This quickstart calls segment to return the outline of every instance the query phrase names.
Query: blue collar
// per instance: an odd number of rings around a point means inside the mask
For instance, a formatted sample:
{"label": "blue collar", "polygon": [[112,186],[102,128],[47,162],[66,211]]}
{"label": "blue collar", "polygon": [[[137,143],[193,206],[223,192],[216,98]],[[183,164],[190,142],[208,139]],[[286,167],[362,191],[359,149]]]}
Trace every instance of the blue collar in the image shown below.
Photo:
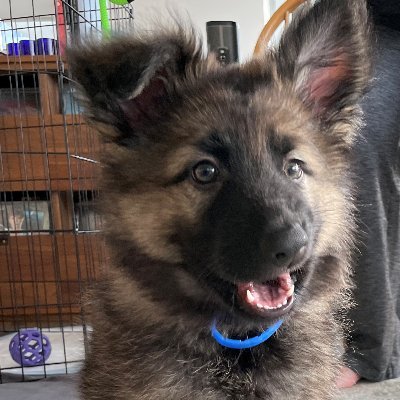
{"label": "blue collar", "polygon": [[243,340],[230,339],[225,337],[217,330],[216,325],[216,321],[213,322],[211,329],[211,333],[214,339],[221,345],[228,348],[235,349],[245,349],[254,347],[268,340],[279,328],[282,324],[284,320],[278,320],[277,322],[259,335],[254,337]]}

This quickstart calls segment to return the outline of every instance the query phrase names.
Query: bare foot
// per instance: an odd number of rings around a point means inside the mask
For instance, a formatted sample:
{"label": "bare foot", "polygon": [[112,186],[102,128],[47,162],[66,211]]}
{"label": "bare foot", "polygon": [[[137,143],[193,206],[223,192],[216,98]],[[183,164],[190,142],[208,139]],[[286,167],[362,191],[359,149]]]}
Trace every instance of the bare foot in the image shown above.
{"label": "bare foot", "polygon": [[361,377],[355,372],[349,368],[344,366],[343,366],[340,371],[338,378],[337,376],[336,384],[338,388],[349,388],[353,386],[359,381]]}

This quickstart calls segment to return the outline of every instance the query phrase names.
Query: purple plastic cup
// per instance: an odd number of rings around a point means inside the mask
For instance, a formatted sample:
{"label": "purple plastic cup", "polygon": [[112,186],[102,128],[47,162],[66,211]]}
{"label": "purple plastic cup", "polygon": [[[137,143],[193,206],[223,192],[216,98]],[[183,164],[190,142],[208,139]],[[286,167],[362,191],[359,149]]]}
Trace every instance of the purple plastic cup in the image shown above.
{"label": "purple plastic cup", "polygon": [[19,44],[17,43],[8,43],[7,46],[7,54],[11,56],[19,55]]}
{"label": "purple plastic cup", "polygon": [[54,39],[50,38],[40,38],[36,40],[36,44],[37,54],[42,55],[52,55],[56,54],[56,44]]}
{"label": "purple plastic cup", "polygon": [[20,40],[19,44],[20,46],[20,54],[23,55],[35,55],[35,41],[33,40]]}

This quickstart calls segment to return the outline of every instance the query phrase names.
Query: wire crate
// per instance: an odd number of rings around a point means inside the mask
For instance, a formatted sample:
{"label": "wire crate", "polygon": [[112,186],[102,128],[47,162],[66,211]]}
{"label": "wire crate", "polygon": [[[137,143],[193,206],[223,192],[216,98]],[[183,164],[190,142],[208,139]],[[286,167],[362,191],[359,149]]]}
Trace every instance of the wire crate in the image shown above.
{"label": "wire crate", "polygon": [[[74,99],[74,88],[64,56],[65,48],[79,38],[101,35],[104,27],[101,22],[99,0],[4,0],[0,6],[0,239],[0,382],[33,379],[50,375],[77,371],[84,356],[86,339],[89,331],[82,312],[81,303],[85,288],[98,278],[106,259],[101,233],[101,219],[95,211],[98,199],[97,178],[100,167],[98,160],[101,147],[96,135],[84,120],[81,109]],[[133,29],[133,3],[121,6],[108,3],[109,27],[114,31]]]}

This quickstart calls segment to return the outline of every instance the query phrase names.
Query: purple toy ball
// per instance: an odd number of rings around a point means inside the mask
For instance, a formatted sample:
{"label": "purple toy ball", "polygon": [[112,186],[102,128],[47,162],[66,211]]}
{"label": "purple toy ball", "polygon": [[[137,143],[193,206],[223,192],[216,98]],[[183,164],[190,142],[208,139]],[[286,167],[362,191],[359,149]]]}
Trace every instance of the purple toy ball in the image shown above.
{"label": "purple toy ball", "polygon": [[27,367],[42,365],[49,358],[51,351],[51,345],[48,337],[43,334],[37,329],[33,328],[29,329],[24,329],[19,331],[10,341],[9,349],[11,356],[15,362],[22,366]]}

